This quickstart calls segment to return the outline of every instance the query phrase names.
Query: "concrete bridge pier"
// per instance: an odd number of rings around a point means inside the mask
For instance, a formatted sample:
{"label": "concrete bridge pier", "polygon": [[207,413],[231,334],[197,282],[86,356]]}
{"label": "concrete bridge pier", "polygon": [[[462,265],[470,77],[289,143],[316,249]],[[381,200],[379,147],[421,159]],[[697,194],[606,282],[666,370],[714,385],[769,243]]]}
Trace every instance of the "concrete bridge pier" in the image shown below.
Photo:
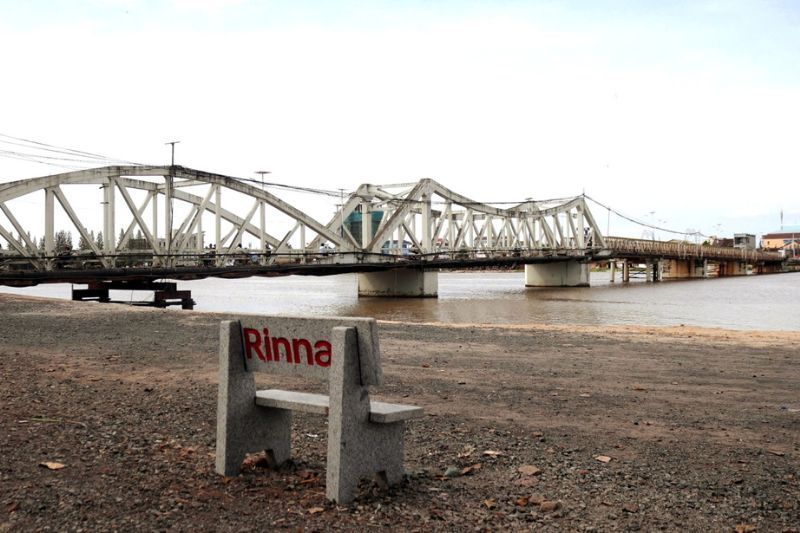
{"label": "concrete bridge pier", "polygon": [[556,263],[530,264],[525,264],[525,283],[526,287],[589,287],[589,264],[585,262],[575,261],[565,261]]}
{"label": "concrete bridge pier", "polygon": [[757,274],[761,274],[778,273],[783,271],[783,267],[781,263],[772,263],[770,264],[760,263],[755,266],[755,271]]}
{"label": "concrete bridge pier", "polygon": [[697,259],[673,260],[667,260],[665,266],[663,274],[663,279],[683,279],[706,278],[708,275],[708,261],[705,259]]}
{"label": "concrete bridge pier", "polygon": [[385,271],[358,273],[358,297],[438,297],[438,272],[413,269],[400,268]]}
{"label": "concrete bridge pier", "polygon": [[650,281],[655,282],[661,281],[663,273],[663,262],[658,260],[653,260],[651,261],[646,261],[645,266],[645,277],[646,281]]}
{"label": "concrete bridge pier", "polygon": [[718,277],[737,276],[747,275],[747,263],[743,261],[724,261],[719,263],[718,270]]}
{"label": "concrete bridge pier", "polygon": [[626,259],[622,261],[622,279],[623,283],[629,283],[630,281],[630,265],[629,263]]}

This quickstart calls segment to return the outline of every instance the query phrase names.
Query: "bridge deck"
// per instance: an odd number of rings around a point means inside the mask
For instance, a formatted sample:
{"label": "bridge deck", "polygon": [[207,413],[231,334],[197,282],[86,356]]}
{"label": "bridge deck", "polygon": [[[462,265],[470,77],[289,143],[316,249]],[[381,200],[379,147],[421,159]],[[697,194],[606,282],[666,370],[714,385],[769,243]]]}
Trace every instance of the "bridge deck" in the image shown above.
{"label": "bridge deck", "polygon": [[295,275],[322,276],[351,273],[384,271],[399,268],[407,268],[425,270],[452,269],[482,269],[496,267],[512,268],[517,265],[559,262],[571,260],[586,260],[589,256],[579,255],[554,255],[530,257],[498,257],[478,259],[468,259],[400,260],[382,263],[323,263],[228,266],[224,267],[204,266],[172,267],[168,268],[154,267],[139,267],[107,269],[86,269],[39,271],[16,271],[0,272],[0,285],[17,286],[29,286],[46,283],[88,283],[100,281],[152,281],[166,278],[177,280],[193,280],[214,277],[235,279],[256,276],[269,277]]}

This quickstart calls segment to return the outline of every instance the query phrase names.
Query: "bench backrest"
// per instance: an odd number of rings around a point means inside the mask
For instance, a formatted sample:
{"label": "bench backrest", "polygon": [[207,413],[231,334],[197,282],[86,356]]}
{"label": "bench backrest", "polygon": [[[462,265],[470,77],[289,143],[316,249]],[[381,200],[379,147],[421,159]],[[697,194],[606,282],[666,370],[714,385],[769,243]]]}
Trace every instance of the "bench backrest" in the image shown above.
{"label": "bench backrest", "polygon": [[362,385],[380,385],[382,380],[380,354],[376,321],[372,318],[329,317],[320,318],[246,315],[234,318],[241,324],[243,356],[246,369],[251,372],[261,372],[281,375],[300,376],[328,381],[331,359],[340,355],[333,352],[331,341],[332,328],[341,326],[357,328],[358,354]]}

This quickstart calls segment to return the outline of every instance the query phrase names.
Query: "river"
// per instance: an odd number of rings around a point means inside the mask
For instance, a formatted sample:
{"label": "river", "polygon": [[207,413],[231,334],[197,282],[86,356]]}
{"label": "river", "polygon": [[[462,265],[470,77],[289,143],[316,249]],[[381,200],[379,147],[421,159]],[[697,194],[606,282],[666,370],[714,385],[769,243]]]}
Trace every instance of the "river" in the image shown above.
{"label": "river", "polygon": [[[592,272],[590,288],[525,288],[522,272],[493,272],[474,271],[463,273],[439,273],[439,297],[435,299],[358,298],[356,292],[356,276],[303,277],[251,278],[231,280],[213,278],[179,283],[179,288],[191,290],[198,311],[240,312],[267,314],[294,314],[370,316],[380,319],[419,322],[515,324],[588,324],[683,325],[763,330],[800,330],[800,273],[652,283],[633,281],[629,284],[610,283],[608,272]],[[0,287],[0,292],[60,298],[70,298],[70,284],[49,284],[24,289]],[[114,300],[135,301],[153,297],[147,292],[111,291]]]}

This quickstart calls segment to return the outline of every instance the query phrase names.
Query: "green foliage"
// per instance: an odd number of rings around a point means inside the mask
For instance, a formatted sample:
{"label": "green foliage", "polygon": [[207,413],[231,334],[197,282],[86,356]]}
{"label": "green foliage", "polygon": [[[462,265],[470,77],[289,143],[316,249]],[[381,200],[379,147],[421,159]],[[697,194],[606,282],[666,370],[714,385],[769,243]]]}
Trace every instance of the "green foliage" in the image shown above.
{"label": "green foliage", "polygon": [[55,253],[69,252],[73,250],[73,242],[71,232],[63,230],[59,230],[55,235]]}

